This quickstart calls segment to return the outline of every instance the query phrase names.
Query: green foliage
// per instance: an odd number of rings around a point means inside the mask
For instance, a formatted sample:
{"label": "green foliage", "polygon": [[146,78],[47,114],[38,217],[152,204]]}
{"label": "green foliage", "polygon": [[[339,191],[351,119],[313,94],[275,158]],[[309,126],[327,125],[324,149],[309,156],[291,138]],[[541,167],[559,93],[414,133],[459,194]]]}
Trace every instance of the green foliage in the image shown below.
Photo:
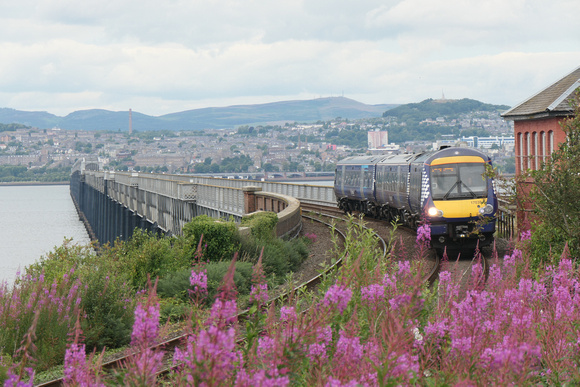
{"label": "green foliage", "polygon": [[290,272],[297,270],[299,266],[308,256],[308,251],[307,244],[302,237],[288,241],[276,238],[268,240],[262,240],[258,241],[252,240],[244,240],[241,245],[240,252],[244,260],[256,263],[263,249],[262,263],[265,274],[269,276],[274,275],[279,278],[284,276]]}
{"label": "green foliage", "polygon": [[0,132],[9,131],[17,131],[15,130],[30,128],[30,127],[25,125],[16,123],[4,124],[0,123]]}
{"label": "green foliage", "polygon": [[203,236],[204,249],[203,254],[204,258],[210,261],[230,260],[239,247],[240,239],[236,224],[231,221],[219,221],[204,215],[195,218],[183,227],[183,234],[187,241],[188,249],[187,256],[192,260],[200,240]]}
{"label": "green foliage", "polygon": [[567,241],[564,234],[558,231],[557,229],[546,223],[534,223],[529,246],[530,267],[534,270],[536,270],[547,265],[554,265],[558,263],[566,245]]}
{"label": "green foliage", "polygon": [[0,182],[18,182],[27,181],[50,182],[61,182],[70,180],[70,167],[55,167],[51,168],[46,166],[39,168],[27,168],[26,166],[4,165],[0,165]]}
{"label": "green foliage", "polygon": [[96,348],[100,349],[105,346],[112,348],[125,345],[129,342],[133,318],[133,311],[135,291],[131,286],[133,270],[127,256],[118,253],[120,248],[103,248],[98,256],[86,246],[73,245],[66,243],[27,268],[27,274],[33,277],[38,277],[43,274],[46,282],[61,282],[65,278],[80,281],[80,307],[83,312],[81,325],[88,349]]}
{"label": "green foliage", "polygon": [[173,246],[170,238],[159,238],[151,233],[141,230],[137,228],[130,239],[123,243],[117,242],[109,254],[113,254],[125,262],[126,273],[129,273],[131,284],[134,288],[141,289],[146,288],[149,275],[152,281],[157,277],[176,270],[182,268],[190,266],[191,262],[181,251],[181,245]]}
{"label": "green foliage", "polygon": [[[172,297],[184,301],[189,300],[189,294],[188,290],[193,290],[190,284],[191,268],[170,273],[159,280],[157,290],[159,295],[163,297]],[[211,262],[204,266],[207,271],[208,283],[208,292],[207,305],[211,304],[217,295],[217,291],[223,282],[223,279],[230,265],[229,261],[223,261],[219,262]],[[240,295],[247,295],[250,291],[253,268],[252,264],[248,262],[236,262],[236,269],[234,275],[234,282]]]}
{"label": "green foliage", "polygon": [[274,236],[274,232],[278,219],[277,214],[273,212],[261,211],[242,218],[241,225],[243,227],[251,227],[251,235],[257,240],[271,240]]}
{"label": "green foliage", "polygon": [[427,99],[419,103],[411,103],[399,106],[389,110],[383,113],[383,117],[387,117],[392,116],[404,121],[412,117],[413,120],[420,121],[430,118],[435,118],[441,116],[457,117],[462,114],[470,113],[475,111],[496,112],[508,110],[510,106],[502,105],[496,105],[488,104],[475,100],[464,98],[464,99],[452,101],[450,100],[444,103],[438,102],[432,99]]}
{"label": "green foliage", "polygon": [[549,246],[558,251],[562,251],[563,247],[566,242],[573,256],[577,256],[580,251],[580,210],[575,199],[580,191],[580,89],[576,91],[575,100],[571,102],[575,108],[575,115],[562,121],[561,126],[566,133],[566,140],[538,170],[531,172],[531,176],[534,180],[530,196],[530,200],[537,222],[534,228],[534,249],[531,253],[534,259],[542,259],[542,255]]}
{"label": "green foliage", "polygon": [[346,145],[355,148],[368,148],[368,134],[366,129],[362,130],[359,128],[348,129],[344,129],[339,131],[338,129],[332,130],[326,133],[325,140],[333,143],[339,145]]}
{"label": "green foliage", "polygon": [[226,173],[230,172],[234,173],[247,172],[249,167],[253,165],[253,161],[250,156],[246,155],[239,155],[234,157],[227,157],[222,160],[220,164],[211,164],[211,158],[210,160],[210,164],[206,163],[199,163],[194,166],[195,173]]}

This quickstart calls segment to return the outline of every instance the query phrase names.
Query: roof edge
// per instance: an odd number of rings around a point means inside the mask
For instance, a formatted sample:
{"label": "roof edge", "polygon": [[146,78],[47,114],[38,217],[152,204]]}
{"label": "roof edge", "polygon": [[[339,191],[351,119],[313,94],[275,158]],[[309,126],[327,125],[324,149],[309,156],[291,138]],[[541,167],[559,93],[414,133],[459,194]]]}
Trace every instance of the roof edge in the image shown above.
{"label": "roof edge", "polygon": [[[517,104],[513,107],[502,114],[501,115],[502,117],[507,118],[510,116],[510,113],[518,108],[533,98],[540,94],[544,92],[556,83],[561,80],[569,76],[580,69],[580,66],[579,66],[568,73],[564,76],[559,78],[558,79],[534,94]],[[514,117],[518,115],[513,115]]]}

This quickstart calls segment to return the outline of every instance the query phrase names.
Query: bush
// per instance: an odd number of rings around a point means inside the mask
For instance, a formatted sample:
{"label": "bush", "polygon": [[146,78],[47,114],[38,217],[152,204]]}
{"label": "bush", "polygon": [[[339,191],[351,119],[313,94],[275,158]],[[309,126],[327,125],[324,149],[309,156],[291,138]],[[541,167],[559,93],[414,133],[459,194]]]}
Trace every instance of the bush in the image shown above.
{"label": "bush", "polygon": [[[81,324],[88,350],[95,348],[100,349],[104,347],[115,348],[125,345],[129,342],[133,318],[133,311],[135,291],[131,286],[134,281],[134,265],[132,261],[136,253],[137,246],[128,247],[128,243],[119,242],[113,247],[103,247],[97,256],[86,247],[82,247],[66,243],[37,262],[27,268],[27,276],[33,278],[43,276],[46,283],[68,284],[70,288],[75,280],[79,282],[78,289],[82,319]],[[69,315],[74,324],[75,315]]]}
{"label": "bush", "polygon": [[115,256],[118,260],[122,261],[125,268],[124,273],[130,277],[130,281],[132,286],[137,289],[142,289],[147,286],[148,276],[153,280],[157,277],[179,269],[189,267],[191,263],[180,250],[173,247],[171,238],[161,238],[154,234],[136,228],[131,238],[127,242],[117,241],[107,254]]}
{"label": "bush", "polygon": [[191,260],[193,259],[200,240],[203,235],[203,242],[204,248],[203,255],[205,259],[212,261],[231,260],[234,253],[238,250],[240,243],[240,239],[236,224],[230,221],[218,221],[205,215],[202,215],[195,218],[183,227],[183,234],[185,239],[186,249],[185,255]]}
{"label": "bush", "polygon": [[272,212],[265,212],[261,211],[252,214],[248,216],[243,217],[241,222],[241,226],[250,227],[252,237],[256,240],[272,240],[275,236],[274,231],[278,221],[278,217],[276,213]]}
{"label": "bush", "polygon": [[[189,300],[189,294],[188,290],[192,290],[190,283],[191,269],[185,269],[169,274],[165,277],[159,280],[157,291],[160,296],[165,297],[172,297],[184,301]],[[204,266],[207,271],[208,298],[207,305],[210,305],[217,294],[217,290],[221,285],[229,267],[231,262],[223,261],[219,262],[211,262]],[[253,265],[248,262],[236,262],[236,270],[234,274],[234,282],[239,293],[243,295],[249,294],[253,269]]]}
{"label": "bush", "polygon": [[247,240],[242,243],[240,252],[243,259],[251,262],[256,263],[263,248],[264,249],[262,259],[263,268],[266,275],[270,275],[274,274],[279,277],[284,277],[287,273],[297,270],[302,262],[308,257],[308,249],[303,238],[286,241],[276,238],[266,241],[259,241]]}

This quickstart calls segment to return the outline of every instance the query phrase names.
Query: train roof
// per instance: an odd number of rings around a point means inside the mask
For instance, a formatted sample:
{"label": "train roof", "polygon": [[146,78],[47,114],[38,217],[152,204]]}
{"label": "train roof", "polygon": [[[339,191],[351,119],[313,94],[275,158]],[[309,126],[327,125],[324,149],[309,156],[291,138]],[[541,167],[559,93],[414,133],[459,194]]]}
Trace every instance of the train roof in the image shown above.
{"label": "train roof", "polygon": [[463,155],[470,155],[482,157],[484,160],[488,161],[491,159],[486,154],[474,148],[464,147],[448,147],[439,150],[422,152],[422,153],[399,154],[391,155],[354,156],[343,159],[338,162],[337,165],[366,165],[385,164],[389,165],[398,164],[406,164],[412,162],[424,162],[429,163],[436,158]]}
{"label": "train roof", "polygon": [[379,164],[404,164],[408,163],[417,157],[420,154],[414,153],[416,154],[405,154],[391,155],[384,157],[381,161],[380,159]]}
{"label": "train roof", "polygon": [[490,161],[490,157],[484,153],[474,148],[466,147],[449,147],[436,151],[432,152],[429,156],[425,158],[425,162],[429,163],[435,159],[443,157],[460,156],[478,156],[482,158],[486,161]]}
{"label": "train roof", "polygon": [[355,156],[349,157],[339,161],[336,165],[368,165],[375,164],[381,160],[389,156],[381,155],[377,155],[373,156]]}

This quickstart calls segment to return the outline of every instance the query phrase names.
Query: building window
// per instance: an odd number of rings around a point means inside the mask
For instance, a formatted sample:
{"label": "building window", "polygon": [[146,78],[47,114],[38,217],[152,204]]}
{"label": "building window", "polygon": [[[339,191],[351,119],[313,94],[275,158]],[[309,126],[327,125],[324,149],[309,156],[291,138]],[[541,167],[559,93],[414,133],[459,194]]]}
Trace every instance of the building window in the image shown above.
{"label": "building window", "polygon": [[546,142],[546,134],[543,130],[540,135],[541,137],[541,148],[542,162],[545,162],[547,153],[546,150],[547,143]]}
{"label": "building window", "polygon": [[533,132],[532,134],[533,144],[533,159],[532,161],[533,165],[533,169],[538,170],[539,168],[539,154],[538,143],[537,132]]}
{"label": "building window", "polygon": [[519,167],[519,172],[523,171],[523,148],[522,133],[518,133],[517,135],[517,139],[519,154],[517,162]]}
{"label": "building window", "polygon": [[527,132],[525,134],[525,148],[526,152],[525,157],[525,170],[527,170],[531,168],[530,158],[531,150],[530,138],[530,134],[531,133]]}
{"label": "building window", "polygon": [[549,137],[549,142],[550,156],[554,151],[554,133],[551,129],[548,133]]}

